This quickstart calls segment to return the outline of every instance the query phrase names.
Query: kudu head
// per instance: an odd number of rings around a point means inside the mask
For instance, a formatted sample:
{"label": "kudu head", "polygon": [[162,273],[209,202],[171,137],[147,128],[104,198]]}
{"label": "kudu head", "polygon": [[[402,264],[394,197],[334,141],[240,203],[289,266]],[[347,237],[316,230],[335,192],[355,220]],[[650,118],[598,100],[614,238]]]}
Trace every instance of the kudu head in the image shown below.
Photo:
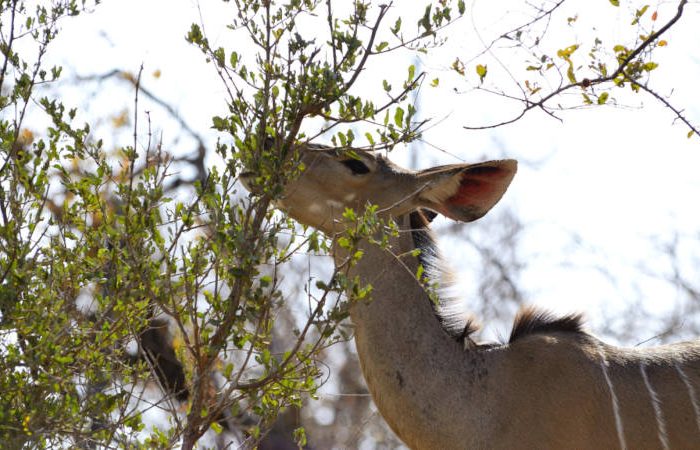
{"label": "kudu head", "polygon": [[377,153],[359,150],[347,151],[325,147],[311,145],[297,148],[303,168],[300,175],[286,184],[282,198],[276,203],[280,208],[301,223],[330,234],[343,230],[343,216],[346,207],[361,212],[367,204],[377,205],[381,216],[398,217],[418,209],[432,210],[452,219],[467,222],[480,218],[498,202],[506,190],[516,172],[517,164],[515,160],[490,161],[476,164],[454,164],[418,171],[403,169]]}

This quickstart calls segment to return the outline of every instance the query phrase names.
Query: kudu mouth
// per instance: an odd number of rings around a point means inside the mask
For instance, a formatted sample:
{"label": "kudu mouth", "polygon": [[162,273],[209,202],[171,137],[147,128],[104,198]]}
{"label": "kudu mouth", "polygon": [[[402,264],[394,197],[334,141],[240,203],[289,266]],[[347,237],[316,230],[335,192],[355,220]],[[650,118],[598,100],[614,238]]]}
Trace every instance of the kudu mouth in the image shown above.
{"label": "kudu mouth", "polygon": [[240,173],[238,178],[242,185],[250,192],[256,195],[262,194],[262,190],[253,182],[255,178],[255,174],[251,171],[247,171]]}

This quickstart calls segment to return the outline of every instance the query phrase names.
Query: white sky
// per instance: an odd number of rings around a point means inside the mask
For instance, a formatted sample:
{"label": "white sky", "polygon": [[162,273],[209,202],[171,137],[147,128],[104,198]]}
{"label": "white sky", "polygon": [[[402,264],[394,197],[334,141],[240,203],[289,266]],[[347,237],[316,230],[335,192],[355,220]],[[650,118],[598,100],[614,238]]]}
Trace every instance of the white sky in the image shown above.
{"label": "white sky", "polygon": [[[516,1],[490,2],[480,0],[473,3],[473,13],[449,29],[450,39],[445,47],[421,58],[421,68],[441,78],[440,89],[425,87],[420,92],[420,116],[440,119],[425,134],[426,141],[448,151],[452,156],[421,145],[419,167],[462,160],[475,161],[485,158],[511,157],[521,160],[520,171],[502,203],[516,209],[527,229],[522,242],[523,255],[530,265],[522,278],[531,302],[563,312],[587,311],[594,331],[603,327],[600,311],[621,311],[642,293],[647,309],[659,312],[675,300],[676,292],[638,270],[643,266],[653,272],[666,269],[651,239],[667,243],[677,231],[681,236],[699,237],[700,138],[687,139],[685,127],[672,124],[673,114],[647,95],[610,91],[620,105],[560,113],[563,123],[535,110],[514,124],[492,130],[466,131],[460,126],[486,124],[509,118],[517,105],[500,97],[471,90],[447,70],[456,55],[467,64],[467,75],[473,86],[476,78],[473,67],[477,63],[489,64],[487,82],[507,80],[505,71],[488,54],[470,61],[481,49],[479,35],[484,42],[510,29],[511,24],[527,21]],[[68,23],[51,56],[82,75],[103,73],[116,68],[134,72],[144,64],[144,85],[176,107],[191,126],[213,142],[216,138],[210,127],[212,115],[225,113],[224,88],[199,51],[183,40],[192,22],[200,22],[195,0],[106,0],[95,12]],[[698,125],[700,121],[697,82],[700,78],[700,56],[697,51],[698,4],[687,5],[685,16],[665,38],[670,45],[657,51],[655,59],[661,65],[652,75],[652,85],[662,94],[674,93],[670,100]],[[603,1],[594,3],[570,2],[571,6],[585,9],[564,14],[550,24],[550,40],[553,50],[579,41],[584,55],[593,37],[601,37],[608,48],[617,42],[618,36],[630,35],[630,12],[644,3],[622,2],[618,9]],[[108,115],[132,106],[133,97],[125,87],[107,82],[98,93],[93,83],[73,89],[78,106],[86,96],[97,95],[90,100],[91,112]],[[223,26],[233,14],[233,3],[202,2],[201,13],[210,41],[241,51]],[[368,86],[378,84],[377,77],[388,77],[397,85],[407,76],[405,67],[413,57],[402,55],[368,69]],[[451,264],[468,282],[474,273],[458,244],[443,245]],[[180,132],[163,111],[152,108],[151,120],[167,142]],[[646,17],[658,8],[660,25],[674,14],[677,2],[652,3]],[[519,78],[525,62],[507,59],[511,53],[502,48],[497,54]],[[405,163],[409,158],[405,148],[393,151],[392,159]],[[579,15],[575,27],[565,27],[563,17]],[[617,282],[613,284],[594,267],[605,267]],[[397,7],[410,9],[414,2],[396,1]],[[448,89],[453,85],[466,92],[458,96]],[[411,31],[414,20],[404,20],[404,30]],[[640,341],[654,334],[654,330],[638,337]],[[152,77],[157,69],[162,76]]]}

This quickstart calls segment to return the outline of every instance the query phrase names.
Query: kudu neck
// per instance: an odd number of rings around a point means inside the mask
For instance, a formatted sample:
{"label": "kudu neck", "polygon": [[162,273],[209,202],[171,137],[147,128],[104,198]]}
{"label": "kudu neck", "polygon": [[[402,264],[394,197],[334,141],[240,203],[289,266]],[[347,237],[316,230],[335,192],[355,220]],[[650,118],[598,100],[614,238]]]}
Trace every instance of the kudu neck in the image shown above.
{"label": "kudu neck", "polygon": [[[398,219],[399,234],[389,238],[389,249],[364,241],[358,245],[364,256],[347,272],[351,280],[357,276],[362,284],[372,284],[371,298],[355,301],[350,308],[350,315],[355,328],[355,340],[363,372],[371,393],[383,416],[398,435],[407,443],[412,441],[411,434],[435,432],[428,429],[443,407],[456,401],[452,392],[444,387],[459,382],[464,373],[464,351],[462,345],[445,332],[434,312],[430,298],[416,277],[419,261],[412,251],[416,247],[411,232],[410,218],[406,216]],[[346,259],[341,252],[336,252],[336,263],[340,264]],[[423,414],[406,415],[405,411],[422,411]]]}
{"label": "kudu neck", "polygon": [[[420,258],[431,252],[431,257],[435,257],[435,249],[417,248],[417,243],[424,239],[428,229],[417,229],[408,214],[396,219],[399,235],[385,236],[388,245],[383,246],[364,238],[356,249],[362,252],[362,257],[352,267],[348,267],[350,252],[335,245],[334,250],[334,259],[337,267],[346,270],[351,280],[358,276],[362,287],[368,284],[372,286],[370,300],[359,300],[350,307],[350,315],[359,333],[366,327],[371,328],[376,321],[380,329],[393,334],[404,332],[411,335],[420,334],[421,338],[427,341],[434,339],[441,342],[447,337],[453,345],[456,341],[448,335],[437,316],[434,304],[435,299],[431,297],[426,289],[426,280],[419,281],[419,277],[426,267],[419,268],[423,262]],[[386,327],[387,320],[402,322],[397,327]],[[374,241],[381,241],[378,235]]]}

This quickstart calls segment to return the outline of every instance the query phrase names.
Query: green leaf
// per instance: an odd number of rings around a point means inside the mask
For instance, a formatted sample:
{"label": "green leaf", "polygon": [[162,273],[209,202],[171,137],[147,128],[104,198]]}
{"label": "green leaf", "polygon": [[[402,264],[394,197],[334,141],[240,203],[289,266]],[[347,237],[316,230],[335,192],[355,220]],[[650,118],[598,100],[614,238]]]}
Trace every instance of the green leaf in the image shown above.
{"label": "green leaf", "polygon": [[413,64],[408,67],[408,80],[409,82],[413,81],[415,74],[415,64],[414,66]]}
{"label": "green leaf", "polygon": [[380,52],[385,49],[389,46],[389,43],[385,41],[383,41],[375,47],[375,52]]}
{"label": "green leaf", "polygon": [[458,3],[458,10],[460,15],[463,15],[465,12],[465,4],[463,0],[459,0]]}
{"label": "green leaf", "polygon": [[403,108],[399,107],[397,107],[394,117],[394,121],[397,126],[402,126],[403,124],[404,112]]}
{"label": "green leaf", "polygon": [[227,127],[227,123],[225,119],[218,116],[213,116],[215,117],[212,117],[213,124],[213,128],[219,131],[225,131]]}
{"label": "green leaf", "polygon": [[439,84],[439,78],[436,78],[431,81],[431,86],[433,87],[437,87]]}
{"label": "green leaf", "polygon": [[606,103],[608,99],[609,95],[609,93],[607,92],[603,92],[598,98],[597,103],[600,105],[602,105]]}
{"label": "green leaf", "polygon": [[[343,215],[344,218],[350,221],[355,221],[357,218],[355,212],[352,208],[345,208]],[[347,152],[350,153],[352,152]]]}
{"label": "green leaf", "polygon": [[296,443],[299,448],[304,448],[307,444],[307,439],[305,429],[302,427],[298,427],[300,428],[296,428],[293,432],[293,436]]}
{"label": "green leaf", "polygon": [[353,133],[352,129],[348,129],[347,134],[346,132],[347,140],[347,145],[351,146],[354,140],[354,131]]}
{"label": "green leaf", "polygon": [[308,247],[310,252],[318,252],[320,247],[319,244],[320,237],[318,232],[314,231],[309,235],[308,242]]}
{"label": "green leaf", "polygon": [[426,7],[423,17],[418,21],[418,28],[422,27],[426,30],[424,34],[429,34],[430,30],[432,29],[432,25],[430,21],[430,19],[432,4],[428,4]]}
{"label": "green leaf", "polygon": [[73,357],[69,355],[61,356],[63,355],[56,355],[54,360],[60,364],[69,364],[73,362]]}
{"label": "green leaf", "polygon": [[649,5],[644,5],[643,7],[636,11],[635,15],[635,19],[632,21],[631,25],[635,25],[639,23],[639,19],[642,17],[649,7]]}
{"label": "green leaf", "polygon": [[619,7],[619,0],[609,0],[612,5],[618,7]]}
{"label": "green leaf", "polygon": [[213,52],[214,59],[219,67],[224,67],[225,63],[225,52],[224,48],[220,47]]}
{"label": "green leaf", "polygon": [[203,35],[199,26],[195,24],[192,24],[191,27],[190,31],[187,33],[186,38],[187,41],[194,44],[198,44],[202,42],[203,36]]}
{"label": "green leaf", "polygon": [[390,29],[393,34],[396,35],[398,34],[401,28],[402,22],[402,20],[400,16],[396,21],[393,27]]}

